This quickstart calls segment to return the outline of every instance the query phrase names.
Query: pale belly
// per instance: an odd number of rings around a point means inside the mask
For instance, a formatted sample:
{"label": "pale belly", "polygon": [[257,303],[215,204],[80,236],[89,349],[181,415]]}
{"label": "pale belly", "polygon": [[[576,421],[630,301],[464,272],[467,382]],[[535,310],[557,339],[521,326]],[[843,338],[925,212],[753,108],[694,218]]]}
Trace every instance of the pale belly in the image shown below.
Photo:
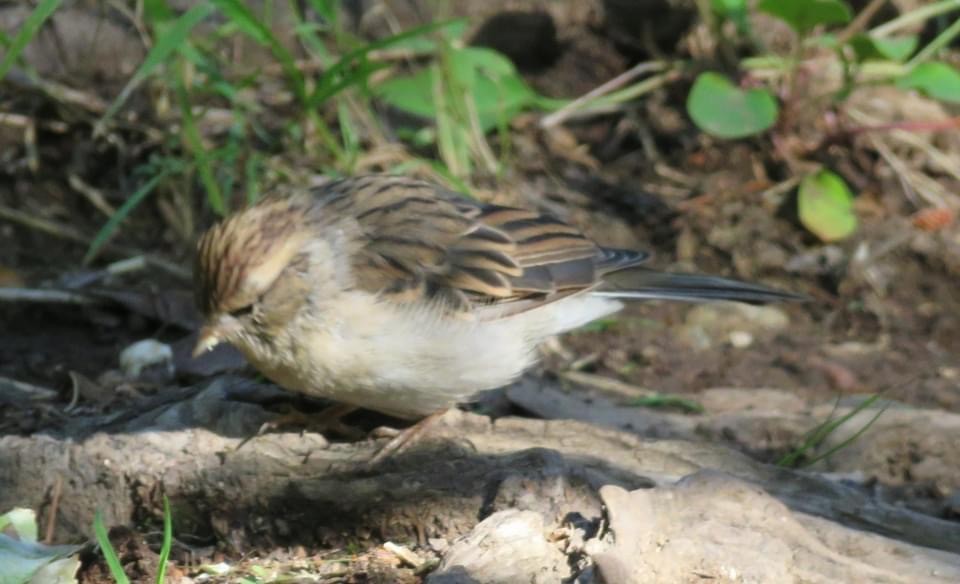
{"label": "pale belly", "polygon": [[415,419],[468,400],[480,391],[501,387],[515,380],[536,361],[536,346],[546,337],[566,331],[616,311],[621,307],[617,301],[587,296],[569,298],[515,316],[484,322],[438,317],[434,311],[401,309],[365,295],[340,310],[336,321],[298,326],[295,333],[282,341],[288,346],[284,360],[267,359],[241,347],[251,362],[268,378],[289,389],[404,418]]}

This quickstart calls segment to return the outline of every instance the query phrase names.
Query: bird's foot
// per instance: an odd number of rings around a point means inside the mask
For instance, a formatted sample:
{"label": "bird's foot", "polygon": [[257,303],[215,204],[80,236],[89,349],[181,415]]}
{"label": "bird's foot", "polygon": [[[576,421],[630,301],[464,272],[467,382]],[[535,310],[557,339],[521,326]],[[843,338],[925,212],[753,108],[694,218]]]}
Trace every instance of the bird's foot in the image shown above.
{"label": "bird's foot", "polygon": [[385,427],[379,427],[370,432],[371,438],[390,437],[389,441],[377,450],[368,462],[368,466],[373,466],[391,457],[401,453],[421,439],[429,428],[447,411],[441,410],[429,415],[408,428],[401,430]]}

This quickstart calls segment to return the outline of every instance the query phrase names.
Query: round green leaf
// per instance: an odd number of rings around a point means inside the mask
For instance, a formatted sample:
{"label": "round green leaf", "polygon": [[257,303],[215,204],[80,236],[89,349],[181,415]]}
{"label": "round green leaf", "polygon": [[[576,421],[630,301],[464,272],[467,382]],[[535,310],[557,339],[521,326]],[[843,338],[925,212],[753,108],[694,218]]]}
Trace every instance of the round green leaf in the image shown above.
{"label": "round green leaf", "polygon": [[399,109],[421,117],[432,118],[436,116],[433,94],[434,75],[432,69],[425,68],[411,75],[394,77],[376,86],[374,90],[375,94],[389,104]]}
{"label": "round green leaf", "polygon": [[763,0],[758,4],[758,9],[781,19],[788,23],[794,30],[801,34],[808,32],[815,27],[822,24],[840,24],[848,22],[851,18],[850,8],[840,0]]}
{"label": "round green leaf", "polygon": [[536,104],[538,95],[517,75],[511,75],[497,79],[493,79],[485,76],[479,77],[474,89],[473,97],[475,101],[481,128],[485,131],[495,128],[500,120],[510,120],[523,110]]}
{"label": "round green leaf", "polygon": [[798,196],[798,208],[800,221],[810,231],[825,242],[837,241],[850,235],[857,228],[857,218],[853,211],[853,196],[843,179],[834,173],[827,170],[822,170],[804,178],[800,185]]}
{"label": "round green leaf", "polygon": [[773,96],[764,89],[755,89],[743,90],[735,86],[729,79],[717,73],[707,72],[699,75],[688,96],[687,109],[690,116],[699,128],[712,135],[723,138],[739,138],[756,134],[766,130],[774,124],[778,115],[778,105]]}
{"label": "round green leaf", "polygon": [[850,44],[854,50],[859,61],[876,60],[890,60],[903,63],[915,50],[919,41],[916,35],[900,37],[882,38],[870,36],[866,34],[858,34],[851,39]]}
{"label": "round green leaf", "polygon": [[937,62],[927,62],[916,66],[908,73],[897,80],[897,86],[906,89],[918,89],[930,97],[943,101],[953,103],[960,103],[960,72],[948,64]]}
{"label": "round green leaf", "polygon": [[495,50],[483,47],[466,47],[455,52],[453,56],[453,63],[455,67],[478,69],[483,70],[490,74],[498,77],[512,75],[516,75],[516,69],[509,59]]}
{"label": "round green leaf", "polygon": [[[538,105],[541,97],[526,84],[509,59],[491,49],[468,47],[454,52],[451,56],[451,72],[456,79],[458,89],[464,93],[460,97],[473,100],[482,131],[488,131],[496,127],[500,121],[510,119],[526,108]],[[434,86],[437,72],[432,66],[409,75],[395,77],[377,85],[374,89],[375,94],[393,107],[424,118],[435,118],[437,114],[434,98]]]}

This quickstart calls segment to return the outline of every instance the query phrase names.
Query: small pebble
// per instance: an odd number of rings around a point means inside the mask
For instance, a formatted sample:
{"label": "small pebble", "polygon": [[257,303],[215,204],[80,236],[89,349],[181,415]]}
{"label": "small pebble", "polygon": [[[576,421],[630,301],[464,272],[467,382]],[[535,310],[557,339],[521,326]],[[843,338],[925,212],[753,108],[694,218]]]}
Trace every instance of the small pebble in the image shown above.
{"label": "small pebble", "polygon": [[746,331],[739,331],[732,331],[729,335],[730,343],[736,348],[746,348],[753,344],[754,338],[752,334]]}
{"label": "small pebble", "polygon": [[119,358],[121,369],[128,378],[137,378],[145,368],[159,366],[173,374],[173,352],[170,346],[153,339],[145,339],[132,344],[122,351]]}

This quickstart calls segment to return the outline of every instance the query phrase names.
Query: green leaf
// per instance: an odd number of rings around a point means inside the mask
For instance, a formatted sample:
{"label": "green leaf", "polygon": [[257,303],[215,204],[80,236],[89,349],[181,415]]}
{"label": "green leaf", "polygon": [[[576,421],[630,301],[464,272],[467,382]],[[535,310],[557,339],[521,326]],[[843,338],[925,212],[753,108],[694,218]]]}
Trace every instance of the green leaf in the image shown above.
{"label": "green leaf", "polygon": [[37,541],[37,513],[32,509],[28,509],[21,507],[15,507],[0,516],[0,531],[6,529],[8,525],[13,526],[14,531],[21,540],[35,542]]}
{"label": "green leaf", "polygon": [[173,19],[176,15],[170,8],[165,0],[144,0],[144,14],[148,23],[155,27],[157,23]]}
{"label": "green leaf", "polygon": [[12,526],[18,538],[25,541],[36,542],[38,538],[38,527],[36,521],[36,514],[32,509],[22,508],[15,508],[0,517],[0,531],[3,531],[8,525]]}
{"label": "green leaf", "polygon": [[722,16],[727,17],[745,12],[747,7],[746,0],[712,0],[712,7],[713,11]]}
{"label": "green leaf", "polygon": [[726,19],[734,23],[740,33],[748,33],[749,29],[748,8],[746,0],[712,0],[712,7],[713,11],[722,18]]}
{"label": "green leaf", "polygon": [[95,134],[100,134],[107,121],[112,118],[136,88],[160,66],[168,60],[172,54],[183,46],[191,30],[198,24],[214,12],[215,8],[211,3],[198,3],[168,26],[164,27],[164,34],[158,38],[156,42],[146,56],[143,62],[108,109],[96,124]]}
{"label": "green leaf", "polygon": [[111,574],[116,584],[129,584],[129,580],[124,571],[116,552],[111,543],[108,536],[107,530],[103,522],[102,515],[98,509],[95,513],[94,524],[94,532]]}
{"label": "green leaf", "polygon": [[475,73],[473,84],[467,86],[474,100],[481,128],[485,132],[491,130],[502,120],[510,120],[522,110],[537,103],[538,96],[522,79],[509,59],[494,50],[483,48],[466,48],[456,53],[453,63],[455,69],[471,67]]}
{"label": "green leaf", "polygon": [[909,72],[897,80],[897,85],[904,89],[916,89],[935,99],[952,103],[960,103],[960,73],[953,67],[945,63],[937,62],[927,62],[916,66]]}
{"label": "green leaf", "polygon": [[433,118],[436,114],[436,108],[433,102],[432,91],[434,76],[429,68],[424,68],[411,75],[395,77],[380,84],[373,90],[375,94],[389,104],[408,113],[425,118]]}
{"label": "green leaf", "polygon": [[[463,93],[474,100],[481,129],[486,132],[496,127],[499,120],[510,119],[524,109],[539,104],[540,98],[522,79],[511,62],[498,52],[489,49],[470,47],[454,51],[451,57],[451,68],[457,85],[463,89]],[[408,113],[425,118],[436,118],[437,112],[434,97],[435,76],[431,68],[425,68],[410,75],[396,77],[378,85],[374,90],[375,94],[389,104]]]}
{"label": "green leaf", "polygon": [[914,35],[899,37],[891,37],[887,38],[873,37],[866,34],[860,34],[855,36],[850,40],[850,44],[860,62],[871,60],[890,60],[903,63],[916,49],[918,44],[918,37]]}
{"label": "green leaf", "polygon": [[42,0],[26,19],[22,22],[18,31],[7,49],[2,61],[0,61],[0,80],[2,80],[47,19],[56,11],[62,0]]}
{"label": "green leaf", "polygon": [[744,90],[737,87],[728,79],[722,75],[712,72],[707,72],[699,75],[688,96],[687,111],[699,128],[712,135],[723,138],[740,138],[760,133],[769,128],[775,123],[778,116],[778,105],[773,96],[767,91],[759,88]]}
{"label": "green leaf", "polygon": [[818,25],[840,24],[850,22],[851,14],[849,7],[840,0],[763,0],[758,4],[758,9],[786,21],[798,34],[805,34]]}
{"label": "green leaf", "polygon": [[31,584],[35,583],[52,584],[77,584],[75,575],[80,565],[80,560],[75,554],[84,547],[79,545],[63,546],[49,546],[31,541],[17,539],[4,533],[0,533],[0,584]]}
{"label": "green leaf", "polygon": [[800,220],[804,226],[822,240],[828,242],[840,240],[852,234],[857,226],[857,218],[853,211],[853,196],[843,179],[829,170],[822,170],[804,178],[800,185],[798,196],[798,208]]}
{"label": "green leaf", "polygon": [[502,54],[492,49],[481,47],[466,47],[453,53],[453,64],[455,68],[469,68],[475,70],[483,70],[493,76],[498,77],[517,75],[516,69],[512,62]]}

